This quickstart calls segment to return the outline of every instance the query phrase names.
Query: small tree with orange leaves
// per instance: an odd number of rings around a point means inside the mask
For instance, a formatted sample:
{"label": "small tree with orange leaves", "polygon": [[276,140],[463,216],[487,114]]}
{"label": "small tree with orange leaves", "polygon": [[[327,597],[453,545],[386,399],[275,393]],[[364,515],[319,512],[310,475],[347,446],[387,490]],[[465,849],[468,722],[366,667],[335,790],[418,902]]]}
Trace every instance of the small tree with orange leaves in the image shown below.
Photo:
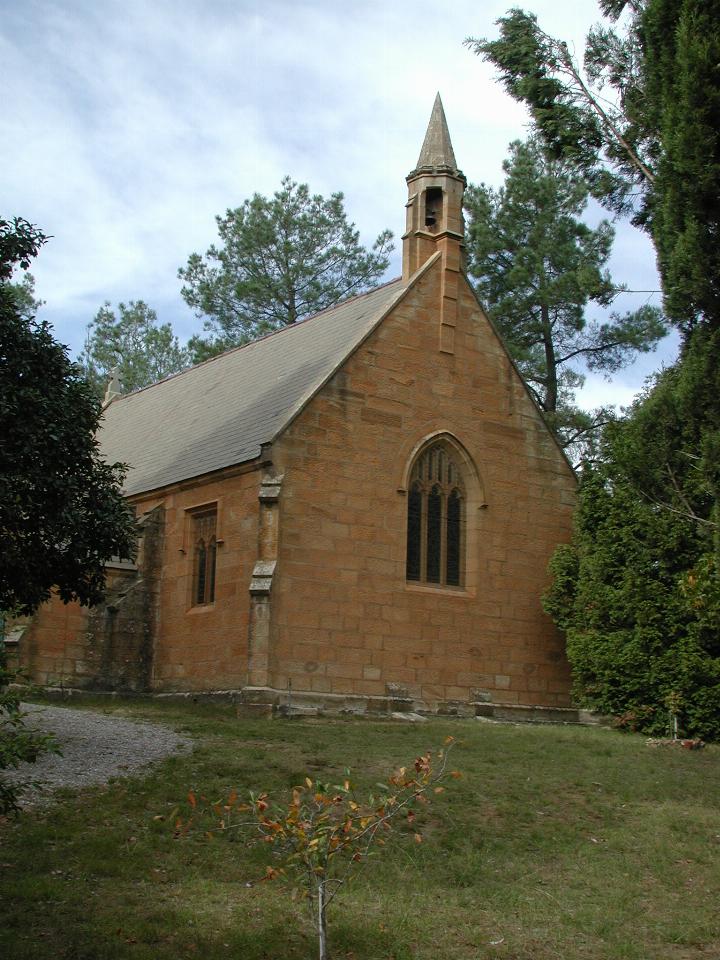
{"label": "small tree with orange leaves", "polygon": [[275,865],[269,865],[261,881],[267,881],[283,877],[294,883],[307,899],[318,937],[319,960],[327,960],[327,910],[339,891],[352,875],[353,868],[366,861],[375,845],[383,845],[395,822],[401,818],[413,827],[415,843],[423,842],[415,827],[417,805],[427,804],[431,795],[443,793],[442,780],[461,777],[460,772],[448,770],[449,755],[455,743],[454,738],[448,737],[443,748],[435,754],[431,751],[417,757],[411,767],[402,767],[378,786],[378,793],[361,802],[347,769],[342,783],[332,785],[307,777],[303,784],[293,787],[289,801],[275,801],[267,793],[251,794],[248,801],[241,801],[235,790],[225,799],[212,803],[191,791],[188,800],[191,810],[188,818],[178,817],[175,823],[176,836],[186,836],[210,815],[215,818],[216,828],[208,834],[251,828],[275,853]]}

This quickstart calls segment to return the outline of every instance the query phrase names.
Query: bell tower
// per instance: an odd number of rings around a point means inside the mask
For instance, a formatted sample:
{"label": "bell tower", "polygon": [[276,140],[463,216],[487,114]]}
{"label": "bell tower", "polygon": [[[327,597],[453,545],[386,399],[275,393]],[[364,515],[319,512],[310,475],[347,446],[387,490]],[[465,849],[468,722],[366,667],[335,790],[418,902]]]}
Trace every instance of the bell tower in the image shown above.
{"label": "bell tower", "polygon": [[416,167],[407,177],[408,191],[406,230],[403,236],[403,279],[407,280],[437,251],[441,252],[443,270],[441,308],[440,351],[454,353],[454,332],[457,310],[459,273],[465,269],[464,239],[463,196],[467,181],[457,165],[439,92],[436,97],[424,141]]}

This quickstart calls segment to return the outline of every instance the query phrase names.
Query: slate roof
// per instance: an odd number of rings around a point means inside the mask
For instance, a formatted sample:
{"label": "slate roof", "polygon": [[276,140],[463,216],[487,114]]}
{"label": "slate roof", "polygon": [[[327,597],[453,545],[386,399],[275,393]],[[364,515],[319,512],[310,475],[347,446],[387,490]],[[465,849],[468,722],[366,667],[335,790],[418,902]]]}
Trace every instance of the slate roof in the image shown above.
{"label": "slate roof", "polygon": [[117,399],[106,408],[99,436],[102,455],[110,462],[120,461],[130,465],[124,492],[131,495],[155,489],[256,458],[262,444],[273,440],[371,331],[408,287],[398,279],[257,341],[235,349],[139,391]]}

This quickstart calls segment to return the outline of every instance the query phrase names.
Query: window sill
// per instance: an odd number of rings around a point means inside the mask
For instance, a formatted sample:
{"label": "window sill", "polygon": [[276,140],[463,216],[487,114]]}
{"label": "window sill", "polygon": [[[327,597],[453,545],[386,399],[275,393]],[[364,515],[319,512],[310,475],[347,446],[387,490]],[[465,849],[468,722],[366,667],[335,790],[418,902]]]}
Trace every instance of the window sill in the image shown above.
{"label": "window sill", "polygon": [[474,599],[475,595],[475,591],[462,587],[457,587],[408,582],[406,580],[405,587],[406,591],[411,593],[430,594],[436,596],[440,595],[444,597],[455,597],[465,599]]}
{"label": "window sill", "polygon": [[215,602],[205,604],[195,605],[187,609],[186,613],[190,615],[194,615],[206,613],[213,611],[215,608]]}

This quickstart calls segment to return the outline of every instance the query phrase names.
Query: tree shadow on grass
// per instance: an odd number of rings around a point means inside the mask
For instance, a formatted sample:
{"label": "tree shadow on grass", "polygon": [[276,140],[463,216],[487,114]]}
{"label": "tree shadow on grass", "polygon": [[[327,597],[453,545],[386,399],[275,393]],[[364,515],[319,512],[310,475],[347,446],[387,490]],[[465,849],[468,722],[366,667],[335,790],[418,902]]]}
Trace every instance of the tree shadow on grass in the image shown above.
{"label": "tree shadow on grass", "polygon": [[[75,924],[59,929],[60,916],[47,917],[31,930],[17,931],[3,954],[5,960],[39,960],[51,955],[59,960],[198,960],[228,960],[240,957],[244,960],[315,960],[318,954],[316,935],[308,919],[299,910],[289,917],[286,907],[280,911],[284,915],[275,919],[262,915],[231,916],[236,912],[229,905],[227,917],[210,932],[189,921],[186,910],[171,911],[158,905],[157,911],[143,917],[128,916],[114,929],[89,915],[85,924]],[[340,916],[330,919],[328,935],[330,960],[412,960],[415,954],[411,946],[398,934],[381,926],[363,926],[341,920]]]}

